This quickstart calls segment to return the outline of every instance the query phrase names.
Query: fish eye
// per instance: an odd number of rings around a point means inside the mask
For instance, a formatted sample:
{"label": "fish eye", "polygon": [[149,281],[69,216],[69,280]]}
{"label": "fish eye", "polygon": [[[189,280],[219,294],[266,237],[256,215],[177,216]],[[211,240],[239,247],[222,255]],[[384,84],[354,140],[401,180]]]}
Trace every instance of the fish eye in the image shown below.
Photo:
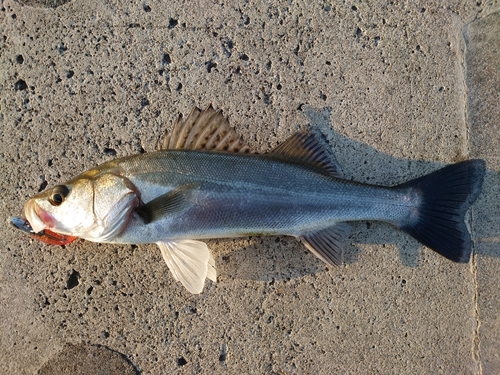
{"label": "fish eye", "polygon": [[52,193],[52,194],[48,199],[50,204],[54,206],[58,206],[62,203],[69,193],[69,190],[67,186],[63,185],[59,185],[55,187],[54,186]]}

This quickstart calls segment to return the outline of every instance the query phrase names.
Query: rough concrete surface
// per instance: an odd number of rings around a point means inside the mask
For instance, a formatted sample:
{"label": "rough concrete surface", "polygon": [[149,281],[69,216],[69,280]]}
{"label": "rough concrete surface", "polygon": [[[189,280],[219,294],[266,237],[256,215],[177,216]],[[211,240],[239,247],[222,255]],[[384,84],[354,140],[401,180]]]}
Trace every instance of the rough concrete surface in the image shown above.
{"label": "rough concrete surface", "polygon": [[0,15],[0,213],[2,218],[21,214],[24,203],[34,193],[111,158],[152,150],[163,129],[169,128],[179,112],[186,115],[194,105],[222,108],[239,133],[257,151],[267,151],[295,132],[314,124],[324,132],[349,179],[388,185],[416,177],[448,163],[474,157],[487,159],[488,175],[482,195],[469,217],[477,251],[470,264],[453,264],[387,224],[354,223],[344,267],[328,269],[293,238],[279,237],[208,241],[218,267],[218,283],[208,282],[202,295],[191,295],[172,278],[156,246],[117,246],[78,241],[64,247],[46,246],[3,224],[0,239],[0,372],[20,374],[91,370],[98,362],[117,361],[116,370],[106,373],[267,374],[500,374],[500,333],[498,285],[500,280],[499,221],[499,38],[498,2],[444,1],[247,2],[173,1],[2,1]]}
{"label": "rough concrete surface", "polygon": [[467,75],[468,99],[467,107],[471,156],[486,159],[489,171],[483,188],[490,194],[483,194],[474,210],[474,214],[476,241],[475,274],[477,285],[477,306],[480,324],[478,341],[479,349],[478,353],[484,374],[500,374],[500,297],[499,291],[500,255],[500,157],[498,150],[500,139],[500,13],[495,13],[473,22],[464,29],[466,48],[465,58]]}

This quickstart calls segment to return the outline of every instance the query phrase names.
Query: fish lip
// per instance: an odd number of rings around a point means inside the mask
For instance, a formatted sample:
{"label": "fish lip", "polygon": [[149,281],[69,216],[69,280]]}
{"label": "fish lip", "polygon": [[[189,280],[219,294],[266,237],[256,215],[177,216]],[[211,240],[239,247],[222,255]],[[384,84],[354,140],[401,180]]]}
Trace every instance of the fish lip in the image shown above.
{"label": "fish lip", "polygon": [[45,229],[54,228],[55,220],[52,215],[38,206],[35,201],[29,200],[25,206],[24,215],[30,224],[33,229],[34,233],[39,233]]}

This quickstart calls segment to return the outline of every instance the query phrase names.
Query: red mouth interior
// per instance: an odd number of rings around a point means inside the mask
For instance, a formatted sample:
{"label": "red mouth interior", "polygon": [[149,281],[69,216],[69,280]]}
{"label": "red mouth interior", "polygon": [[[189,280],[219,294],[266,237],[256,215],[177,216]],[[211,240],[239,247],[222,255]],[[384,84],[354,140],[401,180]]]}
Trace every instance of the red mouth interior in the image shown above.
{"label": "red mouth interior", "polygon": [[65,245],[70,243],[77,238],[73,236],[64,235],[53,232],[49,230],[45,229],[40,233],[31,233],[30,236],[35,239],[47,244],[54,245]]}

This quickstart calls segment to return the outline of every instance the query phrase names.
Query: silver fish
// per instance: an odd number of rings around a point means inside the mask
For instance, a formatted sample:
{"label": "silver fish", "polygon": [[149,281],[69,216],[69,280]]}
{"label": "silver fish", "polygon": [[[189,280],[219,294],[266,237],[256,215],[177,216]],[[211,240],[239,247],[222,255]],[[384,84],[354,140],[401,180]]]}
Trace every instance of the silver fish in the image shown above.
{"label": "silver fish", "polygon": [[349,221],[376,220],[391,223],[442,255],[456,262],[468,262],[472,251],[471,238],[464,221],[465,213],[480,193],[485,172],[485,163],[481,160],[472,160],[450,165],[430,174],[393,187],[368,185],[344,180],[342,171],[316,131],[297,133],[268,154],[255,154],[242,142],[221,112],[209,107],[203,111],[195,107],[184,122],[180,116],[171,134],[159,142],[159,151],[112,160],[85,172],[64,183],[36,195],[25,204],[24,214],[35,233],[58,233],[63,244],[66,236],[77,237],[96,242],[131,244],[157,243],[165,260],[175,279],[179,281],[192,293],[201,293],[206,278],[216,281],[215,263],[210,251],[202,239],[256,235],[288,235],[298,237],[309,250],[329,265],[340,265],[343,261],[342,243],[349,234]]}

